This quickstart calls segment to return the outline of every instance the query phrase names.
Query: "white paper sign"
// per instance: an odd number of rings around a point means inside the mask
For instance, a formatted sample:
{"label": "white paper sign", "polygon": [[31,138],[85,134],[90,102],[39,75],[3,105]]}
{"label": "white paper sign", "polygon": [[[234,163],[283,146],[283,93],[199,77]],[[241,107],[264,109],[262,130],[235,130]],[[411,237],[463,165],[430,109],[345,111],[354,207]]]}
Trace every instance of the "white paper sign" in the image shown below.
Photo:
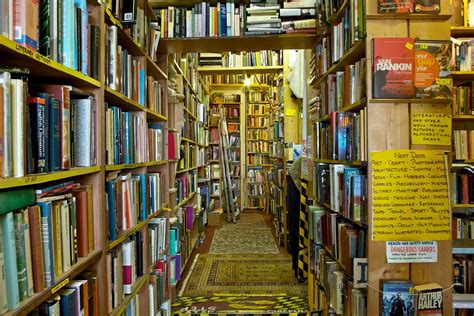
{"label": "white paper sign", "polygon": [[386,243],[386,247],[387,263],[418,263],[437,262],[437,255],[438,251],[437,242],[435,241],[388,241]]}

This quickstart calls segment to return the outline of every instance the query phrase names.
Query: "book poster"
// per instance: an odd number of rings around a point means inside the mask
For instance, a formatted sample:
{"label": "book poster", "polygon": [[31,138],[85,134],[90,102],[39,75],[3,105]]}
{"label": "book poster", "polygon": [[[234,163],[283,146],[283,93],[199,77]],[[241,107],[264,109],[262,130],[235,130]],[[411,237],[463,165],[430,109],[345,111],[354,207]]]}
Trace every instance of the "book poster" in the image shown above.
{"label": "book poster", "polygon": [[449,206],[449,195],[446,162],[447,157],[442,151],[420,150],[388,150],[384,151],[371,153],[372,169],[372,239],[383,241],[418,241],[451,240],[451,224]]}
{"label": "book poster", "polygon": [[438,245],[436,241],[387,241],[386,244],[386,254],[388,263],[430,263],[437,262]]}
{"label": "book poster", "polygon": [[451,132],[452,120],[450,115],[439,113],[412,113],[411,118],[411,134],[412,144],[425,145],[451,145]]}

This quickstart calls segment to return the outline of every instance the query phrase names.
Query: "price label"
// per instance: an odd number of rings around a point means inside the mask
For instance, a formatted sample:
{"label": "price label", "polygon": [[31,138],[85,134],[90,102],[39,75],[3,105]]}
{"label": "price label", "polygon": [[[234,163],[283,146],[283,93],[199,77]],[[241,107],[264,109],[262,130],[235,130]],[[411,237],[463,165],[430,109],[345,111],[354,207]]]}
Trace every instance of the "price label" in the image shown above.
{"label": "price label", "polygon": [[69,283],[69,278],[64,279],[61,283],[60,283],[54,287],[52,288],[51,293],[52,294],[56,293],[58,291],[67,284]]}

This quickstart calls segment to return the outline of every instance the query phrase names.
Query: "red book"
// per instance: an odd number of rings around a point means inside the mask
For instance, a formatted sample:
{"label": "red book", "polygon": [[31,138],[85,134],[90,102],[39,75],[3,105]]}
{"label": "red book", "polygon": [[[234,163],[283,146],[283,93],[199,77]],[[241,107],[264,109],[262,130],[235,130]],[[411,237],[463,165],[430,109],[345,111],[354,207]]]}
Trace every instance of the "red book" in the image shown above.
{"label": "red book", "polygon": [[44,289],[44,279],[43,256],[42,242],[41,231],[41,217],[39,205],[29,206],[28,211],[29,227],[31,244],[32,264],[34,287],[34,293],[42,292]]}
{"label": "red book", "polygon": [[87,205],[88,207],[87,196],[87,192],[82,188],[80,188],[72,191],[73,194],[76,199],[76,211],[77,233],[77,249],[79,257],[84,257],[88,255],[89,246],[88,233],[88,212]]}
{"label": "red book", "polygon": [[415,95],[415,47],[413,38],[373,38],[373,98],[413,98]]}
{"label": "red book", "polygon": [[168,135],[168,159],[171,160],[175,160],[176,158],[175,138],[175,133],[171,132],[169,132]]}
{"label": "red book", "polygon": [[469,204],[469,186],[468,175],[466,174],[462,174],[461,177],[462,195],[462,204]]}

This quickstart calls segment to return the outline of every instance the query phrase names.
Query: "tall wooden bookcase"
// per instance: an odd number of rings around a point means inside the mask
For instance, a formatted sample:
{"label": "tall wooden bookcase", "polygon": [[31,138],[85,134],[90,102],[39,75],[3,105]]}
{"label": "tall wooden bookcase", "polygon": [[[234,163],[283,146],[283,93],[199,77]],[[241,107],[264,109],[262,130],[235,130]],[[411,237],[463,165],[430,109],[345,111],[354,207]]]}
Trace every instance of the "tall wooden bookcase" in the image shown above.
{"label": "tall wooden bookcase", "polygon": [[[408,37],[426,40],[449,40],[451,8],[449,1],[441,0],[441,11],[437,14],[377,14],[377,1],[365,1],[366,38],[355,43],[336,63],[320,76],[315,76],[308,71],[306,75],[308,79],[309,87],[320,88],[320,84],[330,75],[343,70],[348,66],[363,58],[367,59],[366,82],[366,98],[338,109],[339,112],[356,112],[365,111],[367,119],[367,132],[366,143],[368,155],[365,160],[353,161],[322,159],[317,157],[318,137],[315,126],[330,121],[330,116],[316,116],[312,110],[307,112],[306,121],[308,132],[312,139],[312,162],[307,160],[309,180],[308,187],[312,188],[316,179],[315,168],[317,164],[338,164],[366,168],[367,182],[368,220],[364,228],[364,223],[352,222],[354,226],[361,225],[362,229],[367,229],[367,290],[366,315],[380,315],[380,280],[410,280],[416,285],[434,282],[449,290],[443,291],[443,315],[452,315],[452,293],[450,289],[453,282],[452,267],[452,240],[438,241],[437,261],[433,263],[410,263],[388,264],[386,254],[386,241],[372,241],[372,200],[373,194],[371,153],[390,149],[401,150],[427,150],[446,151],[450,156],[451,146],[429,145],[416,145],[412,143],[410,117],[416,113],[430,113],[451,114],[450,100],[442,99],[375,99],[372,95],[372,39],[383,37]],[[326,299],[326,292],[315,274],[310,271],[309,280],[310,306],[329,311],[329,303]],[[344,9],[354,2],[346,1],[338,11],[331,16],[330,23],[336,23],[341,19]],[[308,89],[306,95],[307,104],[316,102],[314,89]],[[318,203],[314,190],[308,190],[308,197]],[[347,274],[347,270],[342,269],[345,280],[350,280],[355,276]],[[350,303],[350,293],[344,293],[344,302]],[[350,307],[344,306],[343,316],[350,314]],[[329,205],[319,205],[332,213],[336,214]],[[312,55],[307,53],[306,64],[309,68]]]}

